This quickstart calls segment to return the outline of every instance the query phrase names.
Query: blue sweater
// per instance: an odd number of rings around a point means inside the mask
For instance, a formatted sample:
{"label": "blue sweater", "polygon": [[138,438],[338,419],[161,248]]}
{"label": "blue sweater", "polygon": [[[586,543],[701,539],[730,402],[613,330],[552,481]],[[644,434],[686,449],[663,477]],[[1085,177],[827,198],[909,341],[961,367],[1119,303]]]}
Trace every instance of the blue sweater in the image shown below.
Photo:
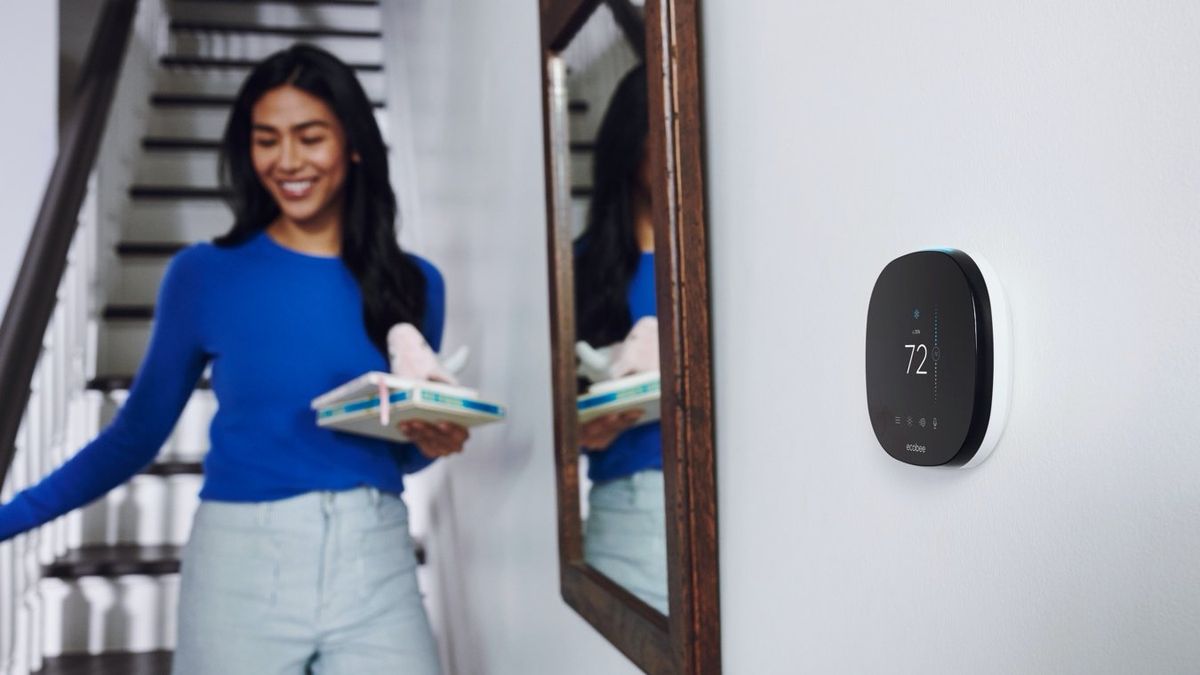
{"label": "blue sweater", "polygon": [[[607,449],[588,452],[588,478],[594,482],[600,482],[628,476],[641,470],[662,468],[661,443],[661,422],[655,421],[630,428],[619,435]],[[633,324],[643,317],[656,316],[654,254],[644,252],[641,256],[638,267],[630,282],[627,295]]]}
{"label": "blue sweater", "polygon": [[[212,363],[212,387],[220,406],[212,421],[201,499],[240,502],[277,500],[316,490],[344,490],[366,485],[393,492],[403,491],[403,473],[416,471],[431,463],[414,446],[318,428],[310,403],[314,397],[365,372],[388,369],[390,365],[368,337],[363,321],[360,288],[340,258],[308,255],[281,246],[263,232],[235,248],[221,248],[205,243],[192,245],[171,259],[161,285],[150,343],[125,404],[108,427],[63,466],[0,508],[0,541],[37,526],[100,497],[150,464],[171,432],[207,363]],[[444,317],[444,281],[429,262],[413,256],[427,278],[426,311],[421,331],[435,351],[440,347]]]}

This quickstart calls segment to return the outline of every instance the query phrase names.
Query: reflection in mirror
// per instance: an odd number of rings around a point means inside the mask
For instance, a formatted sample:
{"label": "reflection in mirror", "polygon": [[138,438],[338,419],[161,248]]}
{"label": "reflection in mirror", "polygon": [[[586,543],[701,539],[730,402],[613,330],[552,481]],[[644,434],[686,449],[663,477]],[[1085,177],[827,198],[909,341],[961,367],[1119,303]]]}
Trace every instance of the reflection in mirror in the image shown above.
{"label": "reflection in mirror", "polygon": [[646,72],[605,6],[599,7],[561,55],[567,68],[567,89],[574,108],[582,113],[571,116],[570,134],[574,248],[576,349],[579,360],[579,437],[587,481],[582,481],[584,559],[591,566],[663,614],[668,613],[665,504],[659,412],[659,347],[655,300],[654,246],[647,147],[648,121]]}

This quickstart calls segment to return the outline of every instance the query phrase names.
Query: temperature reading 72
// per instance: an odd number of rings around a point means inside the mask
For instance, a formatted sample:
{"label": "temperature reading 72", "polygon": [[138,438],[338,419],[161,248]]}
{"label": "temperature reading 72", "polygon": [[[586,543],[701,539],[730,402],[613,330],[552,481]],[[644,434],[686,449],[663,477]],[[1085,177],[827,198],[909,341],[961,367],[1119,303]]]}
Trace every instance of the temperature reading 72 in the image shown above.
{"label": "temperature reading 72", "polygon": [[[923,368],[928,355],[928,349],[925,344],[914,345],[909,344],[904,346],[910,350],[910,356],[907,369],[905,374],[913,374],[924,375],[929,374]],[[921,353],[922,357],[914,374],[913,367],[914,358],[917,353]]]}

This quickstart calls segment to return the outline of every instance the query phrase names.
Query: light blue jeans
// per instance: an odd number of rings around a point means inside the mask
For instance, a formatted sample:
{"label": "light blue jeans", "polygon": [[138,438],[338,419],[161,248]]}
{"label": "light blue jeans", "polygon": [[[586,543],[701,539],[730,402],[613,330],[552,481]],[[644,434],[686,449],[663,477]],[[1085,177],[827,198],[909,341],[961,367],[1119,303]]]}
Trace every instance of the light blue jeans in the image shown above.
{"label": "light blue jeans", "polygon": [[584,556],[587,563],[663,614],[668,614],[665,509],[665,490],[662,470],[644,470],[625,477],[593,484],[588,495],[589,511],[584,534]]}
{"label": "light blue jeans", "polygon": [[408,530],[408,512],[400,496],[368,487],[342,492],[313,492],[280,501],[249,503],[202,501],[196,514],[192,533],[183,555],[177,644],[172,675],[349,675],[401,674],[436,675],[440,672],[436,646],[417,584],[414,548]]}

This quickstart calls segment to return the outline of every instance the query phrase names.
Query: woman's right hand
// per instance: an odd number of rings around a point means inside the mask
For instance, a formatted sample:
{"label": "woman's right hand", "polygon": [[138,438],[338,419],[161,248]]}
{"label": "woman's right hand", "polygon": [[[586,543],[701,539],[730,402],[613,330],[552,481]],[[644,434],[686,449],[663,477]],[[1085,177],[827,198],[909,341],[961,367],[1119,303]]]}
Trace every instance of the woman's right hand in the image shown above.
{"label": "woman's right hand", "polygon": [[640,410],[632,410],[600,417],[585,423],[580,427],[579,436],[580,444],[586,449],[595,451],[606,450],[619,435],[633,426],[644,413]]}
{"label": "woman's right hand", "polygon": [[415,444],[420,452],[428,459],[436,459],[461,452],[464,444],[469,436],[469,431],[463,426],[450,422],[428,422],[417,420],[410,420],[396,424],[397,428],[407,437],[408,441]]}

